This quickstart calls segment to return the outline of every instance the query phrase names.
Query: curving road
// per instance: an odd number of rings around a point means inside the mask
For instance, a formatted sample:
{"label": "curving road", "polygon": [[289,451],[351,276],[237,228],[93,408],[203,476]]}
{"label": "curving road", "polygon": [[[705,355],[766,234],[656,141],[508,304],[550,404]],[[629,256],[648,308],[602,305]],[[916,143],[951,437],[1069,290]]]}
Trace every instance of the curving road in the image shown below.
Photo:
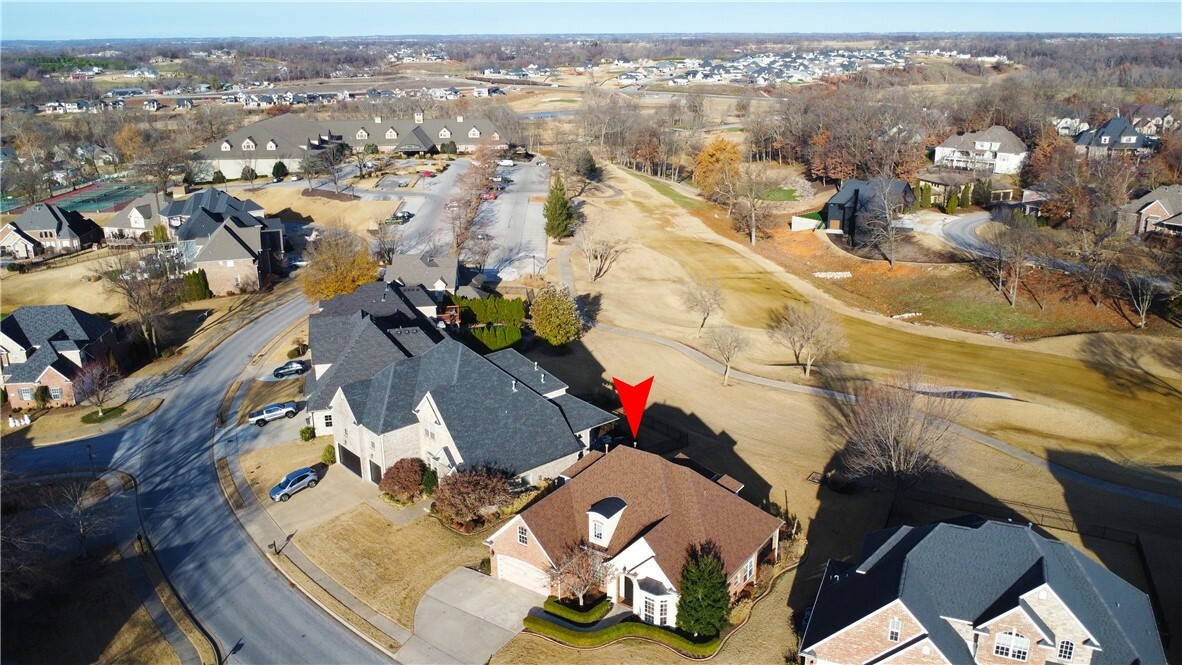
{"label": "curving road", "polygon": [[218,640],[230,663],[386,663],[389,659],[370,647],[294,590],[247,538],[221,495],[211,453],[214,420],[225,392],[251,356],[276,335],[313,310],[301,297],[281,304],[219,345],[184,377],[174,377],[163,405],[152,415],[124,429],[87,440],[55,446],[15,450],[5,457],[6,471],[13,473],[88,468],[87,444],[91,446],[95,466],[125,469],[138,477],[143,516],[164,567],[199,620]]}
{"label": "curving road", "polygon": [[989,212],[976,212],[959,216],[943,225],[940,230],[940,234],[946,242],[956,248],[974,255],[983,256],[994,256],[994,251],[978,234],[978,229],[984,224],[992,220]]}

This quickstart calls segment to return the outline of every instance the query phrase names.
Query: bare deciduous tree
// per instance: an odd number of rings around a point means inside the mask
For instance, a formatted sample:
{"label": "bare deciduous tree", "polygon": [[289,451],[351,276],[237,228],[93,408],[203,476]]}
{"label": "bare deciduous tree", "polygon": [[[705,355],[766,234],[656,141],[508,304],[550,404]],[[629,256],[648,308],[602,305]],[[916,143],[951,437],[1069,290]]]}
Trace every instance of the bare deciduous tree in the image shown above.
{"label": "bare deciduous tree", "polygon": [[578,543],[570,544],[548,571],[551,582],[557,587],[559,599],[568,592],[578,598],[579,606],[583,607],[586,594],[601,584],[609,575],[609,567],[604,560],[604,554],[589,548],[585,541],[580,540]]}
{"label": "bare deciduous tree", "polygon": [[404,248],[405,230],[403,226],[379,219],[374,221],[373,234],[375,238],[376,247],[375,251],[379,260],[388,264],[392,261],[394,256],[402,252]]}
{"label": "bare deciduous tree", "polygon": [[116,391],[121,374],[119,368],[105,360],[93,360],[85,362],[73,381],[76,400],[84,401],[98,409],[99,417],[103,415],[104,408]]}
{"label": "bare deciduous tree", "polygon": [[116,525],[116,517],[106,500],[105,485],[101,482],[84,479],[71,478],[56,485],[46,498],[46,507],[57,516],[78,540],[84,556],[88,554],[87,545],[91,538],[109,533]]}
{"label": "bare deciduous tree", "polygon": [[773,187],[766,173],[766,165],[762,163],[748,163],[740,167],[734,195],[735,205],[732,212],[736,224],[749,235],[750,244],[754,245],[759,231],[767,227],[771,220],[769,194]]}
{"label": "bare deciduous tree", "polygon": [[794,354],[795,362],[801,365],[803,357],[805,376],[810,376],[812,365],[840,351],[845,347],[844,330],[837,318],[826,309],[815,303],[806,306],[789,303],[777,310],[773,310],[768,328],[768,332],[772,339],[788,347]]}
{"label": "bare deciduous tree", "polygon": [[441,479],[434,495],[435,510],[444,516],[459,522],[467,523],[483,516],[488,512],[505,503],[511,498],[508,473],[488,467],[478,467],[469,470],[453,473]]}
{"label": "bare deciduous tree", "polygon": [[695,336],[699,337],[709,317],[721,308],[723,301],[723,294],[720,286],[716,280],[697,280],[684,286],[681,296],[682,305],[691,311],[701,316],[701,320]]}
{"label": "bare deciduous tree", "polygon": [[890,479],[897,494],[911,486],[924,476],[940,469],[952,449],[952,421],[961,411],[960,404],[951,399],[929,396],[930,389],[923,377],[914,371],[873,384],[856,398],[842,426],[845,443],[839,454],[844,467],[856,476],[882,475]]}
{"label": "bare deciduous tree", "polygon": [[169,310],[178,300],[180,292],[180,280],[176,279],[176,266],[171,258],[147,249],[134,249],[119,253],[92,270],[91,274],[104,280],[107,289],[121,296],[136,317],[140,334],[154,354],[158,352],[159,336]]}
{"label": "bare deciduous tree", "polygon": [[899,192],[894,186],[894,178],[889,175],[880,175],[871,180],[871,196],[861,213],[865,218],[865,227],[868,233],[868,243],[879,250],[888,261],[891,269],[895,266],[896,256],[896,246],[901,237],[905,234],[905,230],[897,225],[897,212],[902,200]]}
{"label": "bare deciduous tree", "polygon": [[1006,297],[1012,308],[1016,307],[1019,288],[1025,270],[1040,241],[1038,229],[1023,216],[1015,215],[1004,223],[1003,227],[986,240],[991,253],[990,259],[995,265],[996,286]]}
{"label": "bare deciduous tree", "polygon": [[717,351],[725,366],[723,378],[723,386],[729,385],[729,376],[732,364],[739,354],[750,346],[750,341],[746,334],[736,327],[730,326],[721,326],[712,329],[708,334],[709,340],[713,348]]}
{"label": "bare deciduous tree", "polygon": [[575,241],[577,246],[586,259],[588,274],[592,282],[596,281],[606,273],[614,262],[624,250],[618,239],[600,237],[595,226],[591,224],[582,224],[575,233]]}
{"label": "bare deciduous tree", "polygon": [[1138,239],[1129,238],[1122,243],[1117,258],[1117,267],[1114,271],[1121,295],[1132,308],[1138,318],[1136,326],[1143,329],[1146,325],[1149,313],[1155,302],[1169,294],[1173,288],[1172,280],[1179,279],[1177,265],[1177,257],[1165,250],[1153,247]]}

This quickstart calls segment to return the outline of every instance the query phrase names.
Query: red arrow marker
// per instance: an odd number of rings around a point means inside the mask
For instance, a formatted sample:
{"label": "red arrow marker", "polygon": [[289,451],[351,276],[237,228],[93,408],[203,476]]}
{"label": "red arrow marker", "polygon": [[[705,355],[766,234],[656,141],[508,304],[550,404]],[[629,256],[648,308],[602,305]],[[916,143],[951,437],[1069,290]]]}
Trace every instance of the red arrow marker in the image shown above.
{"label": "red arrow marker", "polygon": [[613,376],[613,381],[624,409],[626,418],[630,426],[634,440],[637,436],[654,377],[650,377],[636,385],[631,385]]}

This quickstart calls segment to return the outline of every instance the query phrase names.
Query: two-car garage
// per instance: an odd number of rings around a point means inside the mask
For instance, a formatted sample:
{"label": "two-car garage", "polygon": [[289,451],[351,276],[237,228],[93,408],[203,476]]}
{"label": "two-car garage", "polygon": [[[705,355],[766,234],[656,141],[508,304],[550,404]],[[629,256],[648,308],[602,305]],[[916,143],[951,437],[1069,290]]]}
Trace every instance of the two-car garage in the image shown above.
{"label": "two-car garage", "polygon": [[551,592],[549,577],[545,572],[530,564],[521,560],[500,554],[496,554],[498,578],[504,580],[512,582],[537,593],[548,596]]}

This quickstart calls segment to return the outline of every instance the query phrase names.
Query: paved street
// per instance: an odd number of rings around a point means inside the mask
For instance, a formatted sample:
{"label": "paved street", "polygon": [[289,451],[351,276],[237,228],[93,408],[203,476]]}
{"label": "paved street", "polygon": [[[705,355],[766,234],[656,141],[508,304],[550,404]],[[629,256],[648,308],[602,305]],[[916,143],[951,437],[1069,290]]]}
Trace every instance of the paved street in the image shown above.
{"label": "paved street", "polygon": [[14,450],[5,462],[10,472],[87,467],[87,444],[91,445],[95,466],[123,468],[139,477],[143,517],[165,568],[200,621],[214,634],[232,663],[349,663],[384,662],[388,660],[305,599],[282,578],[241,532],[220,493],[210,449],[215,418],[224,390],[241,370],[246,359],[288,326],[306,315],[312,307],[299,298],[278,307],[219,346],[177,383],[158,412],[125,429],[85,441],[43,448]]}

